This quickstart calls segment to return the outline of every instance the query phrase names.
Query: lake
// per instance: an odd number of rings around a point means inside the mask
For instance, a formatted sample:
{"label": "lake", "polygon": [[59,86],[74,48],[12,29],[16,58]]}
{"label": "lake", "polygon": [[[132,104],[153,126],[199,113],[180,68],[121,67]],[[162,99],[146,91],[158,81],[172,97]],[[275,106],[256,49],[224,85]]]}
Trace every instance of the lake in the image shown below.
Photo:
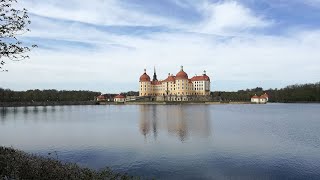
{"label": "lake", "polygon": [[31,153],[47,156],[67,162],[73,162],[85,167],[97,169],[110,167],[117,172],[125,172],[130,174],[148,178],[167,179],[320,179],[320,104],[277,104],[255,105],[249,104],[245,105],[126,105],[70,106],[28,107],[10,108],[0,108],[0,145],[16,148]]}

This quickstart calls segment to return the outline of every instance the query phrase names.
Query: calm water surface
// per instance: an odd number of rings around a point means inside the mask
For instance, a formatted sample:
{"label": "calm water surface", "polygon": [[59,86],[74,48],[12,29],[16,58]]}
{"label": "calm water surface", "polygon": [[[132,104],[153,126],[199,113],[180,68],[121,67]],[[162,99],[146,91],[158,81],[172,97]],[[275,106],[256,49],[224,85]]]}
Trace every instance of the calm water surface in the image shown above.
{"label": "calm water surface", "polygon": [[10,108],[0,109],[0,146],[11,146],[29,152],[52,157],[68,162],[74,162],[86,167],[98,169],[108,166],[118,172],[123,172],[144,177],[155,177],[159,179],[314,179],[320,179],[320,104],[268,104],[266,105],[148,105],[135,106],[125,105],[111,106],[71,106]]}

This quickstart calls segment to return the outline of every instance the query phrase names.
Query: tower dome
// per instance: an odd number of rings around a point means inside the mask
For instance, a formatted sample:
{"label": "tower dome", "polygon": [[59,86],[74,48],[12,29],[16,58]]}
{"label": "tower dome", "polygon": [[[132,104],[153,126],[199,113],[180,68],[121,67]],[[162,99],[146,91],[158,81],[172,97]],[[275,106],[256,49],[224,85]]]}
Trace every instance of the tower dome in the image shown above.
{"label": "tower dome", "polygon": [[181,66],[181,70],[176,74],[176,79],[188,79],[188,77],[187,72],[186,74],[183,70],[183,66]]}
{"label": "tower dome", "polygon": [[140,76],[140,82],[143,82],[150,81],[150,76],[146,73],[146,69],[144,69],[144,73]]}
{"label": "tower dome", "polygon": [[203,79],[206,81],[210,81],[210,79],[206,74],[206,70],[204,70]]}

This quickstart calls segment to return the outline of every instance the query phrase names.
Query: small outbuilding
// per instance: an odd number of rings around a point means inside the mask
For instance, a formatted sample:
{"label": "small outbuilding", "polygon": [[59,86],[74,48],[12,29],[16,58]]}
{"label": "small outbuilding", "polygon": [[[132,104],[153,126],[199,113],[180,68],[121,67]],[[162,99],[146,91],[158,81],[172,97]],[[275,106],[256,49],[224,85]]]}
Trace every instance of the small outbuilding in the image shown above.
{"label": "small outbuilding", "polygon": [[268,95],[269,94],[265,93],[259,97],[266,99],[266,103],[269,99],[268,100]]}
{"label": "small outbuilding", "polygon": [[99,102],[106,101],[106,97],[104,95],[100,95],[96,97],[96,101]]}
{"label": "small outbuilding", "polygon": [[252,97],[251,98],[251,102],[254,103],[260,104],[264,104],[268,102],[268,96],[265,92],[263,95],[259,96],[256,95],[256,94]]}
{"label": "small outbuilding", "polygon": [[259,95],[258,97],[256,94],[252,97],[251,98],[251,102],[254,103],[259,103],[260,101]]}
{"label": "small outbuilding", "polygon": [[126,101],[126,100],[125,96],[124,96],[120,94],[114,97],[114,102],[121,102],[122,103]]}

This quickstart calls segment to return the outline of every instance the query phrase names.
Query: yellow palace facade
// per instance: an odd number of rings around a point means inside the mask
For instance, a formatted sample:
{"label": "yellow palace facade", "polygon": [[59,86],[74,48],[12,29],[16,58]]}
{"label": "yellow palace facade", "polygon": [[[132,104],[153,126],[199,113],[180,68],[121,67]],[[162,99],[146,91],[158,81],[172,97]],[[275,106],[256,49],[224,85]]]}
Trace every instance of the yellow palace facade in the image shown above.
{"label": "yellow palace facade", "polygon": [[[180,71],[175,75],[169,73],[166,79],[162,80],[158,80],[156,72],[154,71],[153,79],[151,80],[150,76],[147,73],[145,69],[144,72],[140,77],[139,82],[139,96],[167,96],[178,97],[171,100],[179,100],[179,97],[196,96],[210,96],[210,78],[206,75],[206,71],[200,76],[195,76],[189,79],[187,73],[183,69],[182,65]],[[188,100],[184,98],[183,100]]]}

